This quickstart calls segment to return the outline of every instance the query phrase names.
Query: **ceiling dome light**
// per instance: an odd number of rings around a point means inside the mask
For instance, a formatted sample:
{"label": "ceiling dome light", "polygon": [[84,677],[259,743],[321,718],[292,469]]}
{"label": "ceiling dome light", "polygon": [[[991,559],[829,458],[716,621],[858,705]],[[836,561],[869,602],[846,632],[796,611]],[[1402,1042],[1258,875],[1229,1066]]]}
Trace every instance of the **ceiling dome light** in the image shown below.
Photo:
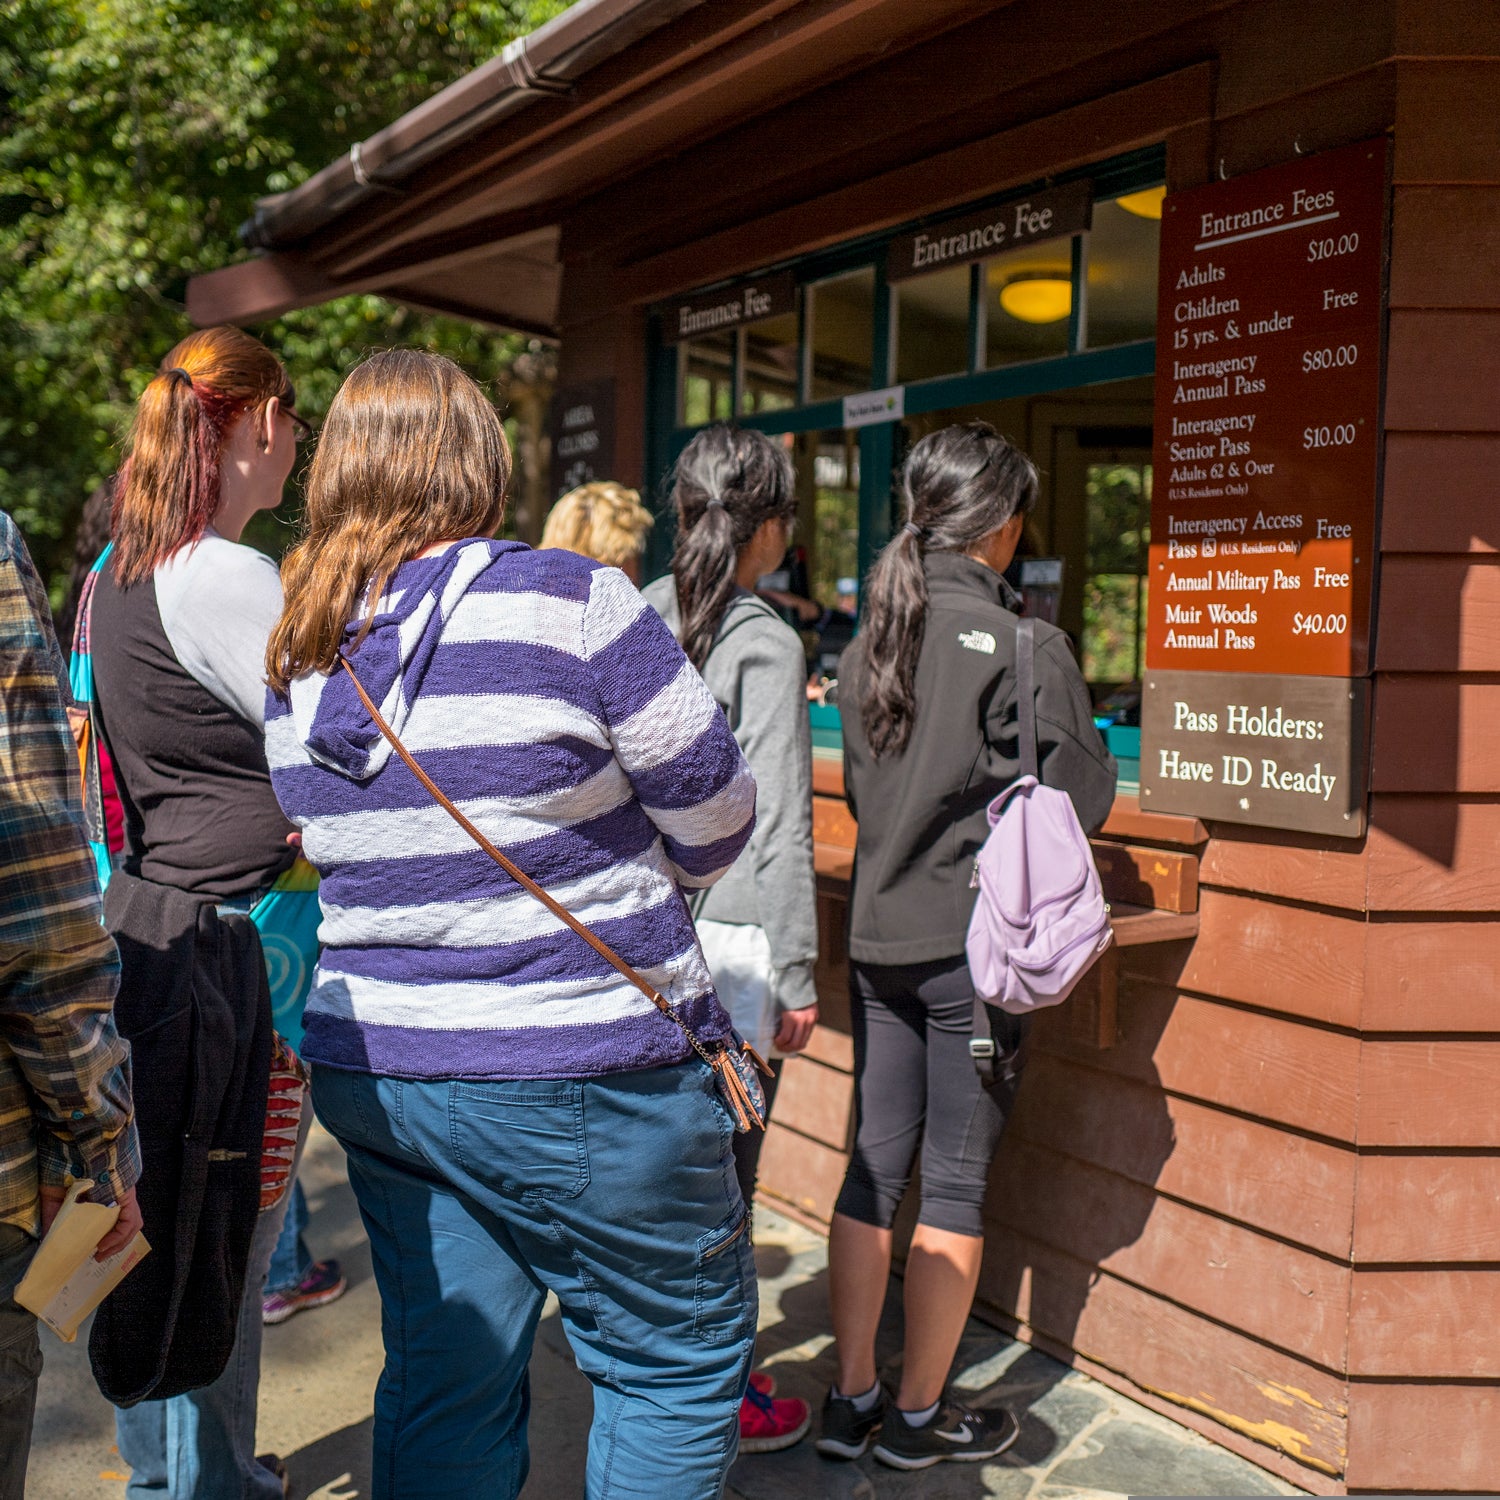
{"label": "ceiling dome light", "polygon": [[1160,220],[1162,216],[1162,206],[1166,191],[1164,186],[1158,186],[1122,196],[1114,200],[1121,208],[1138,217],[1153,220]]}
{"label": "ceiling dome light", "polygon": [[998,296],[1002,308],[1015,319],[1031,324],[1049,324],[1065,318],[1071,313],[1072,292],[1071,279],[1057,272],[1051,271],[1021,272],[1011,278],[1000,288]]}

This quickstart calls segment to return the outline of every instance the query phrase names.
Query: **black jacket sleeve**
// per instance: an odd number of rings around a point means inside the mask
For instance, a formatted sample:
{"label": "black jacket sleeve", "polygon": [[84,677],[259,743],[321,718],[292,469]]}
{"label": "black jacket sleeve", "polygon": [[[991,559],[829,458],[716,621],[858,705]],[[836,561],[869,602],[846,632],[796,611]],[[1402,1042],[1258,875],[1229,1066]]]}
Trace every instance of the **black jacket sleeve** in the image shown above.
{"label": "black jacket sleeve", "polygon": [[1041,780],[1045,784],[1068,792],[1083,828],[1092,835],[1105,821],[1114,801],[1118,768],[1094,724],[1090,695],[1062,632],[1051,633],[1037,640],[1036,708]]}

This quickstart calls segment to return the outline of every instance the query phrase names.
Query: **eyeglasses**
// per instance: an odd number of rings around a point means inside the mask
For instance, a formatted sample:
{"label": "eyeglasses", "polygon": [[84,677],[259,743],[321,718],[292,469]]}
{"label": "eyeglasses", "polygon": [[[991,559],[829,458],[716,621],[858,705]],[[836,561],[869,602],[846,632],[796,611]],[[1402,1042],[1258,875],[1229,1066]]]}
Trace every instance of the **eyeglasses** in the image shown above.
{"label": "eyeglasses", "polygon": [[315,434],[313,427],[307,420],[288,407],[283,406],[282,411],[291,421],[294,427],[295,440],[299,442],[311,439]]}

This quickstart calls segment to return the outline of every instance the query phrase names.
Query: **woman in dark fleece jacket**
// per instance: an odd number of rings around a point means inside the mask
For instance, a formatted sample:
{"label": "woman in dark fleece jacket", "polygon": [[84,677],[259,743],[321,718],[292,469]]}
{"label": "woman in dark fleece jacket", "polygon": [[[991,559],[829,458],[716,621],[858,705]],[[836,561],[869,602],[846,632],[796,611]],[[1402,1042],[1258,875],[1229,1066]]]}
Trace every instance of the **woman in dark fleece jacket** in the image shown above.
{"label": "woman in dark fleece jacket", "polygon": [[[905,468],[908,519],[870,573],[861,634],[840,663],[847,800],[859,821],[849,938],[858,1120],[855,1148],[837,1206],[830,1239],[830,1294],[840,1373],[825,1405],[820,1450],[829,1457],[856,1458],[880,1430],[875,1456],[901,1470],[994,1456],[1015,1441],[1019,1426],[1007,1411],[972,1411],[944,1396],[944,1386],[973,1297],[983,1250],[981,1216],[986,1179],[1019,1078],[1027,1020],[990,1009],[998,1056],[994,1084],[983,1085],[969,1057],[974,993],[964,953],[975,856],[988,831],[986,807],[1018,774],[1015,680],[1018,599],[1003,579],[1039,487],[1032,462],[982,421],[933,432],[914,447]],[[1036,715],[1041,780],[1068,792],[1085,829],[1102,824],[1114,795],[1116,768],[1093,725],[1089,695],[1061,630],[1036,623]],[[873,1346],[889,1273],[893,1221],[921,1144],[922,1201],[905,1276],[905,1347],[900,1389],[891,1407],[877,1379]]]}

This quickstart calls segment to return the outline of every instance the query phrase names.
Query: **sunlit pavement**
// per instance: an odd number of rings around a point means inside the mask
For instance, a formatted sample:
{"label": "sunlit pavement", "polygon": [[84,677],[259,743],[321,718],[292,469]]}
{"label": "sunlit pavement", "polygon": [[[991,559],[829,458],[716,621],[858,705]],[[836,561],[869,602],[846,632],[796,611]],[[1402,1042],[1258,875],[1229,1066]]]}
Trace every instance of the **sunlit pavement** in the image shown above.
{"label": "sunlit pavement", "polygon": [[[1232,1495],[1297,1493],[1266,1473],[976,1321],[971,1321],[955,1370],[959,1396],[980,1405],[1007,1404],[1021,1416],[1022,1432],[1016,1447],[993,1464],[951,1464],[909,1475],[882,1468],[869,1456],[855,1464],[821,1461],[808,1440],[787,1452],[741,1458],[730,1475],[733,1500],[961,1500],[1058,1500],[1125,1494]],[[368,1251],[337,1145],[315,1129],[303,1170],[313,1214],[309,1239],[315,1255],[341,1258],[351,1285],[342,1300],[265,1331],[258,1447],[286,1457],[298,1500],[369,1500],[370,1405],[381,1362],[379,1307]],[[832,1372],[826,1317],[826,1245],[822,1238],[760,1207],[755,1234],[763,1287],[758,1367],[774,1371],[781,1395],[802,1396],[817,1408]],[[89,1375],[85,1338],[65,1347],[44,1331],[44,1370],[27,1492],[28,1500],[120,1500],[127,1476],[114,1449],[112,1411],[98,1394]],[[542,1322],[532,1366],[531,1475],[523,1500],[574,1500],[581,1495],[590,1404],[588,1385],[574,1367],[554,1306]],[[891,1298],[882,1337],[883,1375],[892,1376],[899,1343],[899,1298]]]}

